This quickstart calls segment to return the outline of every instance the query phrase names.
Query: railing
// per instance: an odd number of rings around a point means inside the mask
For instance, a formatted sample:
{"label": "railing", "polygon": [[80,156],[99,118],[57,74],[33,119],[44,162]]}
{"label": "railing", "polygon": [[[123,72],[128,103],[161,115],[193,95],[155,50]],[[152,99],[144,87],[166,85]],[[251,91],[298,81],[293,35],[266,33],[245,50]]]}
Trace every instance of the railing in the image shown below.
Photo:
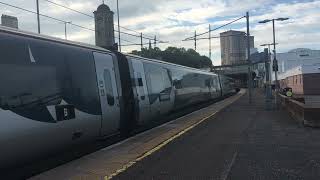
{"label": "railing", "polygon": [[297,101],[293,99],[280,94],[279,97],[280,102],[283,107],[289,112],[294,119],[306,126],[316,127],[320,127],[320,107],[309,107],[304,104],[304,103]]}

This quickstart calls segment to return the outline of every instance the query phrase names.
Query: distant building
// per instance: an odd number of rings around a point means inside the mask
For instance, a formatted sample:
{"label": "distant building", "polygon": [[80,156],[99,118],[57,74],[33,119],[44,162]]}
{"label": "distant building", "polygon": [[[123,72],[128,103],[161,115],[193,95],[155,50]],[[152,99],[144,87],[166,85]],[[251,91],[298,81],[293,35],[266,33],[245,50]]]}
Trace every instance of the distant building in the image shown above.
{"label": "distant building", "polygon": [[107,5],[103,4],[96,9],[98,10],[94,12],[95,22],[95,37],[96,45],[107,49],[114,49],[115,45],[114,26],[114,21],[113,16],[114,14]]}
{"label": "distant building", "polygon": [[17,17],[6,15],[3,14],[1,17],[1,25],[4,26],[18,29],[18,21]]}
{"label": "distant building", "polygon": [[[280,84],[280,88],[291,87],[293,90],[294,97],[303,98],[306,104],[310,104],[315,105],[315,104],[320,105],[320,50],[314,50],[308,49],[301,48],[295,49],[290,51],[286,53],[277,53],[277,57],[279,68],[278,75],[278,79]],[[274,73],[273,71],[272,76],[274,80]]]}
{"label": "distant building", "polygon": [[[254,36],[249,36],[249,42],[251,50],[253,48],[255,48],[254,43]],[[247,39],[246,41],[247,37],[246,39],[247,36],[243,37],[245,38],[245,43],[247,43]]]}
{"label": "distant building", "polygon": [[[220,40],[222,65],[226,65],[241,64],[247,63],[247,40],[245,32],[239,31],[230,30],[222,33],[220,33]],[[249,39],[250,49],[256,53],[256,49],[254,49],[254,36],[250,36]]]}
{"label": "distant building", "polygon": [[277,57],[279,68],[279,76],[282,72],[283,73],[290,69],[303,65],[310,65],[319,64],[320,66],[320,50],[314,50],[303,48],[297,48],[299,49],[294,49],[288,52],[284,53],[277,53]]}

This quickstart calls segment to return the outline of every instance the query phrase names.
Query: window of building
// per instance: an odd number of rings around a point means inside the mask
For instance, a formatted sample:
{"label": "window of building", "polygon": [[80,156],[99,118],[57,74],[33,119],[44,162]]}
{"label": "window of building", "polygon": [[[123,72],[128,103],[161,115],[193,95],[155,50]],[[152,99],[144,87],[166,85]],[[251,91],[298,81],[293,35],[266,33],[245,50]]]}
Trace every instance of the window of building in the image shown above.
{"label": "window of building", "polygon": [[302,75],[300,75],[300,84],[302,84]]}

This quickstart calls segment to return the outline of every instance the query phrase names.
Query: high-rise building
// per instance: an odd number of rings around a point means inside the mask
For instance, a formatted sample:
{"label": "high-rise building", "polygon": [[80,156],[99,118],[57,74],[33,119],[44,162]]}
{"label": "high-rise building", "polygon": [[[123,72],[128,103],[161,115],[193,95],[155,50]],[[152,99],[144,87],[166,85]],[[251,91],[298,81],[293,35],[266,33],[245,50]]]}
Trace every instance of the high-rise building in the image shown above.
{"label": "high-rise building", "polygon": [[95,35],[96,45],[107,49],[113,49],[115,46],[114,25],[114,21],[113,16],[114,14],[107,5],[103,4],[96,9],[98,10],[94,12],[95,22]]}
{"label": "high-rise building", "polygon": [[1,17],[1,25],[4,26],[18,29],[18,21],[17,17],[6,15],[3,14]]}
{"label": "high-rise building", "polygon": [[[242,64],[247,63],[247,41],[245,32],[239,31],[230,30],[222,33],[220,33],[220,37],[221,55],[222,65],[227,65]],[[254,36],[250,36],[249,38],[250,49],[254,49]]]}

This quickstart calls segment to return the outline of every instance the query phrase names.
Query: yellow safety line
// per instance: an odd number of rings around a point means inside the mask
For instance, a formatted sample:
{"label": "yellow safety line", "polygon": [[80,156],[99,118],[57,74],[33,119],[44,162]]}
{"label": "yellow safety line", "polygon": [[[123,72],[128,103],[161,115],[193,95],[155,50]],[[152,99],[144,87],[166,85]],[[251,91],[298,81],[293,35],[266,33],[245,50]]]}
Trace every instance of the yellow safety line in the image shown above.
{"label": "yellow safety line", "polygon": [[152,154],[160,149],[175,139],[179,137],[196,126],[201,123],[215,114],[217,113],[215,111],[213,114],[209,115],[209,116],[202,119],[196,123],[181,131],[177,134],[166,140],[155,147],[149,151],[145,153],[141,156],[139,157],[134,161],[132,161],[125,165],[120,169],[118,170],[114,173],[110,175],[105,177],[105,180],[109,180],[122,172],[123,172],[130,167],[139,161],[140,161],[146,157]]}
{"label": "yellow safety line", "polygon": [[[145,153],[141,156],[139,157],[135,160],[130,162],[125,165],[120,169],[110,175],[104,177],[105,180],[109,180],[121,173],[128,169],[128,168],[132,166],[138,162],[152,154],[168,144],[169,143],[175,139],[179,137],[195,127],[204,121],[208,119],[217,113],[219,111],[215,111],[215,112],[197,122],[185,129],[176,134],[170,138],[161,143],[149,151]],[[234,99],[233,100],[230,104],[232,103],[243,95],[244,94],[239,94],[241,95]]]}

